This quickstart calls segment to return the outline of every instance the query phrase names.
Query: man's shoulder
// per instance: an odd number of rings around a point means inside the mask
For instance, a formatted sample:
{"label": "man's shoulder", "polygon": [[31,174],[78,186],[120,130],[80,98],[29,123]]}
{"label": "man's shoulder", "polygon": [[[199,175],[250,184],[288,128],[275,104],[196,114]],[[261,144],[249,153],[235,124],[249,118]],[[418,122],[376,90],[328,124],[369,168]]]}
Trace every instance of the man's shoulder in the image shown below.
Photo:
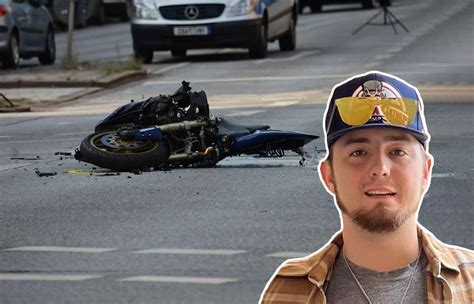
{"label": "man's shoulder", "polygon": [[429,250],[428,254],[432,256],[435,259],[440,261],[444,266],[453,270],[460,271],[466,271],[474,275],[474,251],[470,249],[454,245],[444,243],[438,239],[429,231],[425,228],[421,226],[425,242],[427,243],[425,247],[426,250]]}
{"label": "man's shoulder", "polygon": [[306,276],[312,273],[327,272],[331,269],[339,250],[339,247],[342,243],[342,237],[340,233],[336,233],[330,241],[317,251],[307,256],[300,258],[287,259],[276,271],[275,275],[293,277]]}

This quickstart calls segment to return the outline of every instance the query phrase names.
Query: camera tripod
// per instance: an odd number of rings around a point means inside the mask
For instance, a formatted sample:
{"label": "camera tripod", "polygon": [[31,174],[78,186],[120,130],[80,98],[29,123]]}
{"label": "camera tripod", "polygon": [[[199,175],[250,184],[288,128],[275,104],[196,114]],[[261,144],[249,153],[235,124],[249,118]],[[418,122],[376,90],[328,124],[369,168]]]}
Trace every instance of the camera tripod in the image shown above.
{"label": "camera tripod", "polygon": [[[409,31],[402,22],[399,21],[395,16],[388,8],[388,6],[384,5],[382,5],[382,7],[380,11],[373,16],[365,23],[354,31],[352,34],[355,35],[367,25],[391,25],[396,35],[398,33],[396,29],[396,25],[399,24],[406,32],[410,32]],[[372,23],[373,20],[378,17],[378,16],[383,13],[383,23]]]}

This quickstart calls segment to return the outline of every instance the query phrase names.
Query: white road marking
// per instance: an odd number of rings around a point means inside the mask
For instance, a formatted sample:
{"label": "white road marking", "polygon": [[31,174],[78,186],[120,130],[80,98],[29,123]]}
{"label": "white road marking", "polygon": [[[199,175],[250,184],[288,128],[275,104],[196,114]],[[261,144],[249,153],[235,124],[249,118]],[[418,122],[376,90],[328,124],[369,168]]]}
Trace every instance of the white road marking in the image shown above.
{"label": "white road marking", "polygon": [[159,248],[155,249],[149,249],[132,252],[138,254],[167,254],[190,255],[233,255],[245,253],[247,251],[241,250],[218,250],[196,249],[183,249],[163,248]]}
{"label": "white road marking", "polygon": [[43,274],[37,273],[33,274],[27,273],[0,273],[0,281],[81,281],[99,278],[103,277],[100,275],[87,275],[65,274]]}
{"label": "white road marking", "polygon": [[215,285],[239,281],[238,279],[224,278],[217,278],[195,277],[186,277],[164,276],[137,276],[135,277],[131,277],[118,280],[124,282],[151,282],[174,283],[182,283],[205,284],[210,284]]}
{"label": "white road marking", "polygon": [[92,129],[91,131],[83,132],[78,132],[66,133],[62,133],[56,134],[59,136],[63,136],[78,135],[84,135],[91,134],[93,133]]}
{"label": "white road marking", "polygon": [[224,117],[225,117],[248,116],[254,115],[259,113],[263,113],[265,111],[259,110],[253,110],[255,111],[250,110],[248,111],[242,111],[236,112],[229,114],[224,115]]}
{"label": "white road marking", "polygon": [[283,107],[296,104],[300,102],[302,100],[290,100],[286,101],[278,101],[273,103],[267,106],[272,107]]}
{"label": "white road marking", "polygon": [[36,140],[32,140],[14,141],[0,141],[0,145],[3,144],[13,144],[32,143],[46,142],[65,141],[78,141],[84,139],[82,138],[68,138],[66,139],[50,139]]}
{"label": "white road marking", "polygon": [[308,252],[276,252],[278,253],[274,253],[266,255],[266,257],[270,257],[287,258],[298,258],[306,256],[312,253]]}
{"label": "white road marking", "polygon": [[176,64],[166,67],[156,70],[152,70],[151,74],[158,74],[170,71],[176,69],[186,66],[190,64],[190,62],[184,62],[182,63]]}
{"label": "white road marking", "polygon": [[[191,83],[219,83],[242,82],[267,81],[281,81],[300,80],[304,80],[336,78],[342,78],[347,77],[347,74],[333,74],[331,75],[314,75],[292,76],[279,76],[271,77],[272,76],[255,77],[228,78],[206,79],[190,79]],[[181,80],[171,80],[169,81],[147,81],[142,84],[144,85],[158,85],[175,84]]]}
{"label": "white road marking", "polygon": [[433,173],[432,176],[434,178],[440,178],[453,177],[454,175],[454,173]]}
{"label": "white road marking", "polygon": [[2,136],[0,136],[0,138],[10,138],[13,136],[4,135]]}
{"label": "white road marking", "polygon": [[23,246],[21,247],[16,247],[12,248],[4,249],[4,251],[22,251],[45,252],[59,252],[80,253],[102,253],[106,252],[115,251],[115,248],[103,248],[81,247],[68,247],[46,246]]}
{"label": "white road marking", "polygon": [[34,163],[21,163],[19,164],[13,164],[1,165],[0,167],[0,171],[5,171],[9,170],[16,169],[29,166],[34,165]]}
{"label": "white road marking", "polygon": [[57,123],[57,125],[69,125],[72,123],[66,122],[61,122]]}
{"label": "white road marking", "polygon": [[260,64],[270,62],[281,62],[294,61],[294,60],[302,58],[321,53],[321,51],[319,50],[315,50],[311,51],[303,51],[296,54],[290,57],[274,58],[269,58],[256,61],[255,62],[256,64]]}
{"label": "white road marking", "polygon": [[375,67],[381,65],[381,62],[377,61],[374,61],[369,63],[363,66],[366,67],[364,68],[370,69]]}

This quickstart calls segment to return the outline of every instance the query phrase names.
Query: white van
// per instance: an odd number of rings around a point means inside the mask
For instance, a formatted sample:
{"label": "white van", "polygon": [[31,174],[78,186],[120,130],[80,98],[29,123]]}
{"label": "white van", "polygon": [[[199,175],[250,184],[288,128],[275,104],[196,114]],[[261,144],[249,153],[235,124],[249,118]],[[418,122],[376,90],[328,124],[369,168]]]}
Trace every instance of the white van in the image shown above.
{"label": "white van", "polygon": [[130,0],[131,29],[135,56],[147,63],[152,61],[154,51],[163,50],[170,50],[173,57],[185,57],[187,49],[218,48],[246,48],[252,58],[264,58],[267,53],[267,42],[278,40],[281,51],[294,51],[296,44],[296,29],[298,9],[298,0],[148,0]]}

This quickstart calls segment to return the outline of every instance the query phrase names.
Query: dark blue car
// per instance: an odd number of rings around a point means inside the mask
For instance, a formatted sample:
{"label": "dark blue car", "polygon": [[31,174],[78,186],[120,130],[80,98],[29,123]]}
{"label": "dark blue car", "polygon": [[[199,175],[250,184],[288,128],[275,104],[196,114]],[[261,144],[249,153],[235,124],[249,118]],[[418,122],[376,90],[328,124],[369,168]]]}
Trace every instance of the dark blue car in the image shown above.
{"label": "dark blue car", "polygon": [[45,7],[47,0],[0,0],[0,59],[3,68],[16,68],[19,66],[20,58],[28,59],[32,57],[38,57],[40,63],[47,65],[54,63],[56,57],[55,36],[52,17]]}

